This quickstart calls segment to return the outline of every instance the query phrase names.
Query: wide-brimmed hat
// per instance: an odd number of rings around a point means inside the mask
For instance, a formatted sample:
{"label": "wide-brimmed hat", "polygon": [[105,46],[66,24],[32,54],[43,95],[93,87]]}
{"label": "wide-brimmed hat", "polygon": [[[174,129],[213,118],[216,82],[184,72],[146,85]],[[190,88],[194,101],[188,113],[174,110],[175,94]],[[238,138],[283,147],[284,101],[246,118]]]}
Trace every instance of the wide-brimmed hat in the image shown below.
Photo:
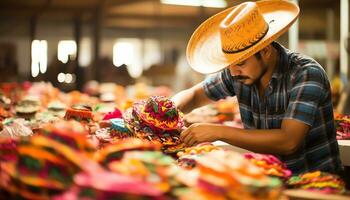
{"label": "wide-brimmed hat", "polygon": [[209,18],[198,27],[190,39],[187,48],[187,58],[190,65],[195,71],[206,74],[217,72],[232,64],[236,64],[248,58],[275,40],[289,28],[297,18],[299,14],[299,7],[294,3],[283,0],[264,0],[255,2],[246,2],[236,6],[227,9]]}

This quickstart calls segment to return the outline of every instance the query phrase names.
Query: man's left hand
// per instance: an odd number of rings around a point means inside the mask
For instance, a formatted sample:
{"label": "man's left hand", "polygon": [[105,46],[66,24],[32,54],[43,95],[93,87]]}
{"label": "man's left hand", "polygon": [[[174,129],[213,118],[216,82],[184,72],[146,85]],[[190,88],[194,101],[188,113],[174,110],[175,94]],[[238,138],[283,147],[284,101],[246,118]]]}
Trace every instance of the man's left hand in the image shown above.
{"label": "man's left hand", "polygon": [[185,143],[186,146],[193,146],[203,142],[211,142],[215,141],[219,138],[218,137],[217,133],[215,133],[215,126],[214,124],[204,123],[195,123],[190,126],[182,132],[180,136],[181,140]]}

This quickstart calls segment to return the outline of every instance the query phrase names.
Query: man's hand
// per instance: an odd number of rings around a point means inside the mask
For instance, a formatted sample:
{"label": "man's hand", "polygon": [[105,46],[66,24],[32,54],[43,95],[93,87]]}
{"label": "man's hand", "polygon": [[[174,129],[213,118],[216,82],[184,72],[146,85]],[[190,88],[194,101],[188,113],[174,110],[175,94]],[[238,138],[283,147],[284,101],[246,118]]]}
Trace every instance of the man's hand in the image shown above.
{"label": "man's hand", "polygon": [[295,152],[299,147],[309,130],[309,126],[299,121],[291,119],[283,119],[281,129],[268,129],[264,130],[250,129],[247,130],[219,124],[201,123],[192,124],[189,128],[183,131],[180,136],[185,145],[192,146],[204,142],[211,142],[219,140],[244,149],[255,152],[270,154],[289,155]]}
{"label": "man's hand", "polygon": [[193,146],[203,142],[211,142],[215,141],[219,139],[218,133],[215,130],[216,125],[208,123],[195,123],[190,126],[182,132],[180,136],[181,140],[185,143],[186,146]]}

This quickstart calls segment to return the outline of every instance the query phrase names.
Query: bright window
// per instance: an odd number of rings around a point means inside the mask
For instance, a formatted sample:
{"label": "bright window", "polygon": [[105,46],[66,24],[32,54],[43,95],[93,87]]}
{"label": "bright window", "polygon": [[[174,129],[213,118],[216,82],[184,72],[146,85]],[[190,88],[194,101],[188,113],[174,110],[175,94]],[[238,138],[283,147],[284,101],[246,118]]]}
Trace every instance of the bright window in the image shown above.
{"label": "bright window", "polygon": [[74,74],[66,73],[66,74],[62,72],[58,74],[57,79],[59,83],[64,83],[62,82],[69,83],[74,83],[76,79],[76,75]]}
{"label": "bright window", "polygon": [[75,41],[71,40],[63,40],[58,43],[58,60],[59,60],[64,63],[67,63],[70,57],[73,59],[75,58],[77,50],[77,46]]}
{"label": "bright window", "polygon": [[144,69],[147,69],[153,65],[159,63],[161,60],[161,56],[160,45],[158,41],[153,39],[148,39],[142,40],[134,38],[122,38],[117,40],[113,47],[113,64],[117,67],[121,67],[124,63],[127,67],[129,74],[134,78],[140,77]]}
{"label": "bright window", "polygon": [[113,48],[113,64],[117,67],[119,67],[125,64],[131,77],[136,78],[141,76],[143,70],[142,57],[142,43],[140,39],[118,39],[114,45]]}
{"label": "bright window", "polygon": [[31,73],[32,77],[37,77],[41,71],[42,74],[43,73],[45,73],[47,69],[47,47],[48,49],[47,41],[45,40],[34,40],[32,41],[31,50],[31,56],[32,60],[31,67]]}
{"label": "bright window", "polygon": [[116,42],[113,48],[113,64],[117,67],[119,67],[123,65],[123,64],[127,65],[131,65],[133,63],[133,59],[135,52],[136,54],[134,44],[131,42]]}

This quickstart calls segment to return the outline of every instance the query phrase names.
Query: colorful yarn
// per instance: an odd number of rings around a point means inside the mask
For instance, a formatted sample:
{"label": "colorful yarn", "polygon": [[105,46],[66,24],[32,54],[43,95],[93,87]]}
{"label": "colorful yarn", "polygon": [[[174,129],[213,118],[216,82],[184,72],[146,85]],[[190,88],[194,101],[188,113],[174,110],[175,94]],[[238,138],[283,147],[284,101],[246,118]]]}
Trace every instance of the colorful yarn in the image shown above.
{"label": "colorful yarn", "polygon": [[85,121],[89,122],[92,121],[93,117],[92,111],[91,107],[86,106],[82,105],[77,105],[70,108],[69,107],[66,111],[66,115],[65,113],[64,119],[68,120],[70,119],[74,119],[78,121]]}
{"label": "colorful yarn", "polygon": [[123,119],[117,118],[112,118],[114,119],[110,119],[111,123],[111,128],[116,130],[122,133],[128,133],[130,132],[128,128],[127,128]]}
{"label": "colorful yarn", "polygon": [[350,139],[350,116],[348,115],[343,115],[338,113],[334,113],[334,119],[337,132],[336,131],[337,135],[336,138],[339,140],[346,140]]}
{"label": "colorful yarn", "polygon": [[332,174],[324,172],[318,171],[314,171],[316,172],[310,172],[298,175],[299,176],[292,176],[287,182],[288,186],[294,188],[304,189],[309,190],[316,191],[324,193],[333,194],[341,194],[345,192],[345,183],[339,176]]}
{"label": "colorful yarn", "polygon": [[123,118],[126,123],[126,126],[133,132],[136,137],[158,143],[162,144],[164,152],[172,153],[176,153],[178,149],[183,147],[179,138],[180,131],[183,126],[183,114],[178,110],[173,102],[165,97],[159,96],[153,96],[146,100],[139,101],[134,103],[133,107],[126,110],[123,115]]}
{"label": "colorful yarn", "polygon": [[263,154],[251,153],[245,153],[244,156],[254,164],[263,170],[264,174],[279,177],[285,179],[289,178],[292,174],[290,170],[288,169],[287,168],[285,164],[281,162],[278,158],[272,155]]}
{"label": "colorful yarn", "polygon": [[134,103],[133,110],[136,114],[142,120],[146,123],[154,126],[161,129],[166,130],[172,130],[181,128],[183,124],[182,113],[178,110],[173,102],[167,98],[162,96],[153,96],[149,98],[150,99]]}
{"label": "colorful yarn", "polygon": [[104,115],[103,120],[108,120],[116,118],[122,118],[122,112],[117,108],[115,108],[115,110],[111,112],[108,112],[108,113]]}

